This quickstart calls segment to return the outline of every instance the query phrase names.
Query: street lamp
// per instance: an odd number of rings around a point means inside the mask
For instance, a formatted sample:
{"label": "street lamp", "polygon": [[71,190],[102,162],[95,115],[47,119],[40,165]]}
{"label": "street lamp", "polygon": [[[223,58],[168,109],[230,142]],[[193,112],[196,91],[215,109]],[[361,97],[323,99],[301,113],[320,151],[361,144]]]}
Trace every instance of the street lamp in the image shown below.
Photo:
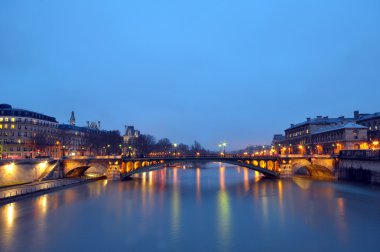
{"label": "street lamp", "polygon": [[227,144],[228,143],[224,141],[222,144],[223,148],[223,155],[225,155],[225,151]]}
{"label": "street lamp", "polygon": [[176,156],[177,146],[178,146],[177,143],[175,143],[173,144],[174,148],[174,156]]}

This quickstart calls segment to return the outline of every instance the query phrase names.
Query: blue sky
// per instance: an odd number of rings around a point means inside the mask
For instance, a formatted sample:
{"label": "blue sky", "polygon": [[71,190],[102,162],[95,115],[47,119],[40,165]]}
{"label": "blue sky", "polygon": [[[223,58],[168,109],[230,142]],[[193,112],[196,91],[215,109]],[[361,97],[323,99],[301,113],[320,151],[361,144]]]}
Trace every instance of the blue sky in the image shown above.
{"label": "blue sky", "polygon": [[27,1],[1,0],[0,5],[0,103],[6,103],[55,116],[61,122],[67,122],[72,109],[76,112],[78,124],[84,125],[87,120],[101,120],[104,128],[122,130],[124,125],[134,125],[142,131],[159,137],[168,137],[174,141],[188,143],[197,140],[209,148],[214,148],[220,140],[228,140],[231,149],[242,148],[249,144],[262,144],[270,142],[274,133],[281,133],[289,125],[317,115],[350,116],[355,109],[364,112],[380,112],[380,1],[376,0],[264,0],[231,1],[221,0],[197,1],[144,0],[128,1],[71,0],[61,1],[43,0]]}

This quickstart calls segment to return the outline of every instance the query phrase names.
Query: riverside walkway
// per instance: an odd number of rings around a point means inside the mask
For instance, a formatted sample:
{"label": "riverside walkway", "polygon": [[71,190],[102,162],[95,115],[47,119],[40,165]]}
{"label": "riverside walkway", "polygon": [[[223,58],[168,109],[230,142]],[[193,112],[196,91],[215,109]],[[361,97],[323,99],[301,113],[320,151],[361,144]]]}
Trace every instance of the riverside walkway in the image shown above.
{"label": "riverside walkway", "polygon": [[74,185],[99,179],[102,177],[90,178],[83,177],[79,178],[69,178],[53,180],[38,182],[34,182],[26,184],[8,187],[0,189],[0,205],[16,198],[27,195],[37,193],[41,193],[68,186]]}

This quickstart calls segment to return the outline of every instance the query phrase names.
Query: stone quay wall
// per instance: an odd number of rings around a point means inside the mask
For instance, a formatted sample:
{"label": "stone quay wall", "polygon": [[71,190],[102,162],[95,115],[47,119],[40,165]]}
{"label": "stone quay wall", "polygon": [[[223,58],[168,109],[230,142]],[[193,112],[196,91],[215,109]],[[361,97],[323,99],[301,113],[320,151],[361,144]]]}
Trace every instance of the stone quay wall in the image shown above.
{"label": "stone quay wall", "polygon": [[341,180],[345,180],[361,182],[369,183],[380,184],[380,160],[373,159],[369,160],[361,159],[340,159],[338,167],[336,171],[337,177]]}
{"label": "stone quay wall", "polygon": [[50,171],[56,167],[58,161],[54,160],[46,160],[27,159],[23,160],[0,160],[0,186],[8,185],[16,183],[26,183],[31,182],[42,179],[43,177],[48,175]]}

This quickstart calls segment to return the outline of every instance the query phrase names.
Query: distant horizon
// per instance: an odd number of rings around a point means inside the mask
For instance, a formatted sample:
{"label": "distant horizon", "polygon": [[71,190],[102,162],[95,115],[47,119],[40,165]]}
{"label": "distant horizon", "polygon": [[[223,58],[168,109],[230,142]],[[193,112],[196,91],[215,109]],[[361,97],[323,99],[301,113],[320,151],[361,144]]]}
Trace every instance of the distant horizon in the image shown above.
{"label": "distant horizon", "polygon": [[[60,120],[57,116],[45,113],[41,111],[34,110],[30,108],[12,104],[5,102],[0,102],[0,104],[7,104],[12,106],[13,108],[29,110],[38,113],[53,117],[57,120],[59,124],[69,124],[70,115],[72,111],[74,111],[76,120],[76,126],[85,127],[87,126],[87,121],[92,122],[96,122],[100,121],[102,130],[119,130],[122,136],[125,132],[125,126],[134,126],[136,129],[141,131],[141,134],[147,134],[152,135],[158,140],[162,138],[166,138],[170,139],[174,143],[183,143],[189,145],[193,144],[195,140],[196,141],[200,142],[202,146],[212,151],[218,151],[218,144],[223,141],[226,141],[225,139],[222,139],[213,146],[210,147],[203,144],[201,139],[194,139],[192,142],[174,141],[171,136],[161,136],[159,137],[153,134],[148,131],[142,131],[138,126],[138,124],[131,123],[122,125],[122,127],[116,127],[106,128],[102,127],[102,121],[100,118],[96,119],[83,120],[81,119],[78,124],[78,118],[77,114],[75,110],[70,110],[67,117],[66,121]],[[341,116],[348,118],[354,118],[354,112],[357,111],[361,114],[371,114],[378,113],[378,111],[369,112],[367,111],[353,110],[351,115],[345,115],[339,114],[338,116],[330,115],[324,115],[320,114],[313,116],[306,116],[302,119],[296,122],[288,123],[288,126],[282,129],[281,132],[273,132],[272,137],[276,134],[284,134],[284,130],[290,127],[291,123],[296,124],[304,122],[310,117],[311,119],[316,118],[319,116],[333,118],[337,118]],[[269,139],[268,142],[254,143],[248,143],[247,145],[239,147],[232,149],[228,145],[227,149],[230,151],[235,151],[242,150],[249,146],[271,145],[272,139]],[[227,141],[229,145],[232,144]]]}

